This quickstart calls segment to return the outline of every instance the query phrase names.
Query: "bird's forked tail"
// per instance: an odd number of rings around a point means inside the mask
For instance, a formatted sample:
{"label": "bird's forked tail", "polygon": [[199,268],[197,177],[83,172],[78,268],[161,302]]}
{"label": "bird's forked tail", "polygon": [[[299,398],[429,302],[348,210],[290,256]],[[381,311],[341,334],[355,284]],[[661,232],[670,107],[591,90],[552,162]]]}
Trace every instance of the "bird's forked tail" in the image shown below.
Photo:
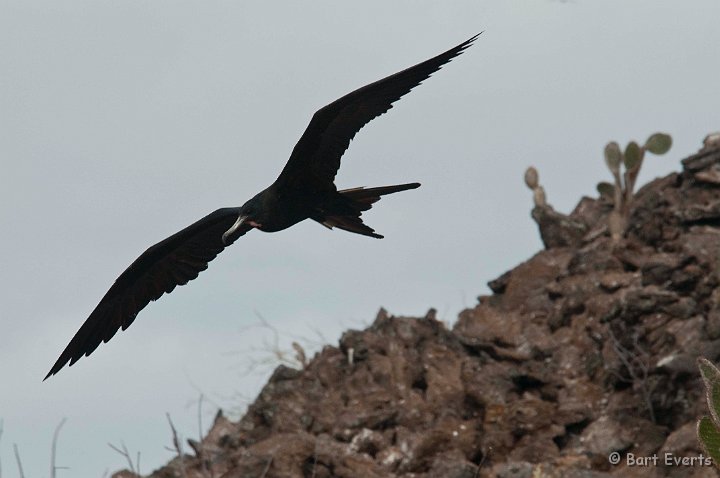
{"label": "bird's forked tail", "polygon": [[361,187],[337,191],[337,195],[332,204],[324,205],[323,210],[311,218],[331,229],[335,227],[351,232],[375,238],[383,238],[383,236],[375,233],[374,229],[364,224],[361,217],[362,212],[369,210],[382,196],[420,187],[420,183],[410,183],[406,184],[368,188]]}

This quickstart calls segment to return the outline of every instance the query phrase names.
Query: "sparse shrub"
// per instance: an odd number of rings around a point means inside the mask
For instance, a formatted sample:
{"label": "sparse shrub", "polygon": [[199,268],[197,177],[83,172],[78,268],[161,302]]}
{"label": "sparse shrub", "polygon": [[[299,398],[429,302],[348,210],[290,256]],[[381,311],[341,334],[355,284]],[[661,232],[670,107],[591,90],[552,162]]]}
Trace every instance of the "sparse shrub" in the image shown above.
{"label": "sparse shrub", "polygon": [[706,388],[706,398],[711,415],[702,417],[697,424],[697,433],[699,441],[705,453],[712,458],[715,466],[720,468],[720,370],[705,358],[700,357],[698,360],[698,366]]}
{"label": "sparse shrub", "polygon": [[670,135],[663,133],[655,133],[649,137],[642,147],[633,141],[627,144],[624,153],[617,142],[611,142],[607,144],[604,151],[605,161],[614,179],[614,184],[602,182],[597,185],[597,189],[600,195],[614,204],[613,210],[608,217],[608,228],[613,239],[618,242],[624,235],[626,229],[636,181],[644,159],[646,151],[660,156],[666,153],[672,145],[672,139]]}

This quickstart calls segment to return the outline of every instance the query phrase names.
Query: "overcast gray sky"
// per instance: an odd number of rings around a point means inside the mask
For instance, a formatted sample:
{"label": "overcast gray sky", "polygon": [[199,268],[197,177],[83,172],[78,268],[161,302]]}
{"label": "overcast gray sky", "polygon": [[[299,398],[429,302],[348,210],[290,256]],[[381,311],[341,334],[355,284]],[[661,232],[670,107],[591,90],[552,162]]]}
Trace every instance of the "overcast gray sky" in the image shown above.
{"label": "overcast gray sky", "polygon": [[[0,0],[0,224],[0,418],[5,419],[0,454],[5,475],[16,476],[11,445],[17,442],[28,477],[49,476],[50,443],[55,425],[67,416],[58,449],[59,476],[96,477],[125,464],[106,444],[125,442],[132,453],[142,452],[142,470],[147,473],[171,457],[165,412],[170,412],[182,436],[197,437],[194,401],[201,389],[215,404],[234,409],[244,405],[237,393],[253,399],[271,368],[244,375],[248,362],[265,357],[250,350],[273,338],[267,330],[246,328],[262,316],[282,333],[285,349],[296,334],[316,339],[318,330],[334,345],[342,330],[369,325],[381,305],[397,315],[421,315],[434,306],[448,322],[487,290],[485,283],[529,257],[542,246],[530,217],[531,195],[521,180],[526,166],[537,165],[550,202],[559,210],[569,212],[582,195],[593,195],[596,182],[610,178],[600,154],[606,141],[644,140],[653,131],[671,132],[676,143],[668,156],[646,160],[641,182],[680,168],[677,160],[697,150],[705,134],[720,128],[718,0],[422,1],[303,2],[84,0],[52,1]],[[249,233],[221,255],[197,280],[145,308],[131,328],[44,384],[40,380],[118,274],[146,248],[220,206],[238,206],[274,180],[314,111],[347,92],[446,50],[484,29],[474,46],[361,131],[346,152],[337,182],[340,187],[371,186],[420,181],[423,187],[386,198],[364,217],[385,239],[380,241],[324,228],[309,221],[277,234]],[[210,423],[214,405],[205,403],[205,426]]]}

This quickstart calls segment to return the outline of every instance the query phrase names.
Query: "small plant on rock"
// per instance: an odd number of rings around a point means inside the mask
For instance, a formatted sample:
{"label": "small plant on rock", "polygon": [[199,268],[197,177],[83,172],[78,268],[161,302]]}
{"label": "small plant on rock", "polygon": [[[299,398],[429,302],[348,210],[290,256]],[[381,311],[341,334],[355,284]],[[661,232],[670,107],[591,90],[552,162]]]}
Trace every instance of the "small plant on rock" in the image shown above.
{"label": "small plant on rock", "polygon": [[596,186],[601,196],[613,202],[614,207],[608,218],[608,228],[612,238],[616,241],[623,237],[626,229],[636,181],[646,152],[661,155],[666,153],[672,145],[672,139],[670,135],[662,133],[655,133],[649,137],[643,146],[639,146],[636,142],[630,141],[623,152],[617,142],[611,142],[607,144],[604,151],[605,161],[614,178],[614,184],[602,182]]}
{"label": "small plant on rock", "polygon": [[536,169],[531,166],[526,170],[524,178],[525,182],[529,189],[533,190],[533,197],[534,203],[536,207],[541,207],[546,206],[546,198],[544,189],[539,183],[539,175]]}
{"label": "small plant on rock", "polygon": [[700,357],[698,360],[698,364],[706,389],[706,397],[711,416],[705,416],[700,419],[697,424],[697,433],[699,441],[705,453],[712,459],[716,467],[720,467],[720,370],[707,359]]}

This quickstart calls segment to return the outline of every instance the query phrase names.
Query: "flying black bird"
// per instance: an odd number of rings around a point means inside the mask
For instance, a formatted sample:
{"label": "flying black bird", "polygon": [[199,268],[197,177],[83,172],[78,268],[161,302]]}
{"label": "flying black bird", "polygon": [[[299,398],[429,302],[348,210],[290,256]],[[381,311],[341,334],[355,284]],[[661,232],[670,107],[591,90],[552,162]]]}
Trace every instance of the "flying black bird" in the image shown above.
{"label": "flying black bird", "polygon": [[222,250],[253,228],[266,232],[280,231],[308,218],[318,222],[331,229],[335,227],[351,232],[376,238],[383,238],[363,222],[360,215],[371,208],[382,196],[419,187],[420,183],[413,183],[372,188],[355,188],[338,191],[334,182],[341,158],[356,133],[370,121],[388,111],[394,103],[471,45],[476,36],[433,58],[351,92],[317,111],[297,144],[284,168],[275,182],[241,206],[219,209],[146,250],[119,276],[62,353],[45,378],[55,374],[67,363],[71,366],[84,355],[88,356],[103,342],[108,342],[121,327],[124,331],[148,303],[197,277]]}

